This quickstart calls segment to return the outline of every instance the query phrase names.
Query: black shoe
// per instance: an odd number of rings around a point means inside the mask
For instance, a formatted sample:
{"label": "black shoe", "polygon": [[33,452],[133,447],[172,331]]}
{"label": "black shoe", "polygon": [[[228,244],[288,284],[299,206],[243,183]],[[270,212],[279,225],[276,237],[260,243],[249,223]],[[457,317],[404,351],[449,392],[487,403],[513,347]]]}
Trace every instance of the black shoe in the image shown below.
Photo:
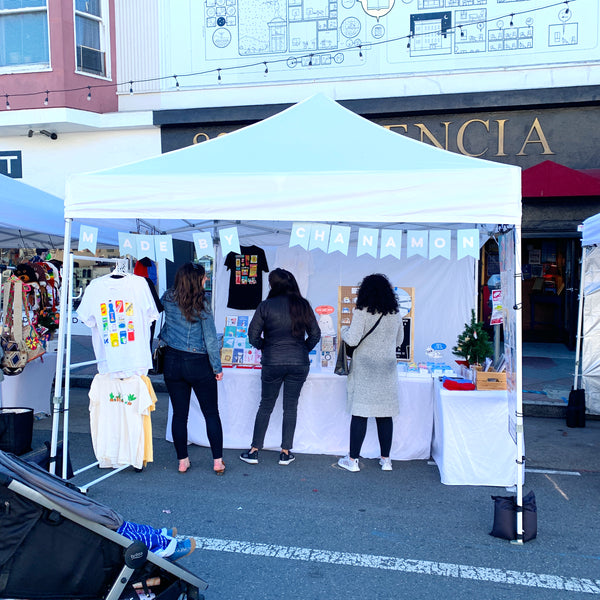
{"label": "black shoe", "polygon": [[246,452],[244,452],[240,455],[240,459],[245,462],[249,464],[258,464],[258,449],[253,452],[250,450]]}
{"label": "black shoe", "polygon": [[279,461],[279,465],[287,465],[294,461],[295,457],[291,452],[287,453],[281,452],[280,455]]}

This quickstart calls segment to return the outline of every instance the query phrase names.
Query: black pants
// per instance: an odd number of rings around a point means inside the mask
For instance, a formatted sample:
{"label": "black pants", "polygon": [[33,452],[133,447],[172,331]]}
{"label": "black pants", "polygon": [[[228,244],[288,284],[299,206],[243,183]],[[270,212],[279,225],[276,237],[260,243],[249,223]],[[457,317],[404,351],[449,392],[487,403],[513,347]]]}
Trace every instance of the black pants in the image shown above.
{"label": "black pants", "polygon": [[283,415],[281,448],[287,450],[292,448],[297,418],[297,409],[300,392],[309,372],[309,365],[263,365],[261,372],[261,400],[255,420],[252,447],[263,449],[264,439],[271,415],[282,385],[283,383]]}
{"label": "black pants", "polygon": [[[350,433],[350,457],[354,459],[359,458],[362,445],[366,434],[368,418],[353,415],[351,420]],[[393,432],[393,421],[392,417],[376,417],[381,456],[386,457],[390,456]]]}
{"label": "black pants", "polygon": [[165,358],[164,371],[164,378],[173,410],[171,430],[178,460],[188,457],[187,444],[187,427],[191,393],[192,388],[198,400],[206,423],[207,435],[214,459],[222,458],[223,450],[223,438],[222,427],[218,407],[217,382],[208,358],[208,354],[203,354],[181,351],[168,347]]}

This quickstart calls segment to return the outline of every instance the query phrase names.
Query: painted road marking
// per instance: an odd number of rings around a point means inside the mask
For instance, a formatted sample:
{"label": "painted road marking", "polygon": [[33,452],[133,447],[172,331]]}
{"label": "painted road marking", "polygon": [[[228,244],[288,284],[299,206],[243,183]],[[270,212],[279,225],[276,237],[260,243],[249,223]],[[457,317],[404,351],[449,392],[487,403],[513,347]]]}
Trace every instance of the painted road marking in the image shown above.
{"label": "painted road marking", "polygon": [[404,559],[395,557],[341,552],[230,540],[196,537],[196,549],[243,554],[276,558],[380,569],[427,575],[435,575],[463,579],[557,590],[565,590],[600,595],[600,580],[585,579],[527,572],[430,561]]}

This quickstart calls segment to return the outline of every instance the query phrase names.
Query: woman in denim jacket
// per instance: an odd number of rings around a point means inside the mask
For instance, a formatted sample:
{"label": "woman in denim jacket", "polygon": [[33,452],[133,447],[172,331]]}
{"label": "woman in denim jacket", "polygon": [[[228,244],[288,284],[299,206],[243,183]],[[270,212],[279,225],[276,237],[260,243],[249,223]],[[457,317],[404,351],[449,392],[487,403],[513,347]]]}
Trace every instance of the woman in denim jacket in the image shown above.
{"label": "woman in denim jacket", "polygon": [[221,476],[225,470],[223,459],[223,433],[218,407],[217,383],[223,376],[215,324],[209,305],[205,297],[204,285],[206,278],[205,270],[200,264],[188,263],[181,266],[176,273],[173,287],[167,290],[161,299],[164,308],[165,320],[159,337],[167,346],[164,367],[164,377],[173,410],[172,421],[172,435],[179,463],[178,470],[183,474],[191,467],[187,449],[187,426],[191,393],[193,389],[205,419],[208,437],[214,461],[214,472]]}
{"label": "woman in denim jacket", "polygon": [[266,300],[260,303],[250,323],[248,330],[248,337],[251,344],[262,351],[261,364],[261,399],[255,421],[251,450],[240,454],[240,459],[249,464],[258,464],[258,450],[262,449],[269,420],[281,387],[283,384],[283,417],[281,451],[279,461],[279,465],[287,465],[295,459],[291,451],[296,424],[298,399],[303,385],[309,373],[309,353],[320,340],[320,330],[309,302],[301,296],[294,274],[278,267],[269,274],[270,291]]}

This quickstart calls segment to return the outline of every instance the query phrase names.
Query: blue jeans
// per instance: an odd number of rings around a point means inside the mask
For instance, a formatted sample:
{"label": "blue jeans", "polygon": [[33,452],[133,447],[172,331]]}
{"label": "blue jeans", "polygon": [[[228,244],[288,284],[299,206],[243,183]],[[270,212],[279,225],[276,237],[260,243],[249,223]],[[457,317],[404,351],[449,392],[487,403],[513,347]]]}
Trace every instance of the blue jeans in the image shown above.
{"label": "blue jeans", "polygon": [[283,383],[283,415],[281,448],[287,450],[292,449],[297,417],[297,409],[300,392],[309,372],[309,365],[263,365],[261,372],[261,399],[255,421],[253,436],[252,447],[262,450],[269,420]]}
{"label": "blue jeans", "polygon": [[167,347],[164,366],[164,378],[173,410],[171,431],[178,459],[184,459],[188,456],[187,445],[187,430],[189,409],[192,388],[197,398],[206,423],[207,435],[214,459],[222,458],[223,450],[223,438],[222,427],[218,407],[217,383],[207,354],[194,353],[182,351]]}

